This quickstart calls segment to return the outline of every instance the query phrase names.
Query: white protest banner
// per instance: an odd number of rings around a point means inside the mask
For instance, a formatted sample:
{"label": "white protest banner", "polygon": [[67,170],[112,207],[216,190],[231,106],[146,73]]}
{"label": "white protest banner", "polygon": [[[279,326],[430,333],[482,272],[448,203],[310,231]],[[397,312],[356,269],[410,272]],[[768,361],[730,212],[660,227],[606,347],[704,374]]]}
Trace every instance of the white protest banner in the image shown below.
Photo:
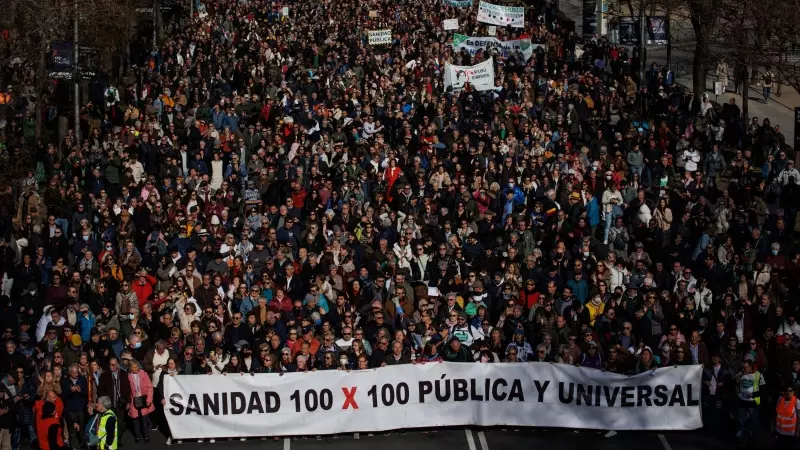
{"label": "white protest banner", "polygon": [[532,44],[530,38],[526,39],[522,39],[502,41],[494,37],[472,37],[460,34],[454,34],[452,45],[454,51],[466,50],[470,55],[474,56],[479,51],[485,51],[496,50],[498,54],[506,58],[513,56],[524,59],[526,62],[532,55],[534,50],[540,46],[540,44]]}
{"label": "white protest banner", "polygon": [[524,19],[525,11],[524,7],[514,7],[497,5],[481,1],[479,5],[477,20],[484,23],[503,26],[511,26],[516,28],[520,28],[524,27]]}
{"label": "white protest banner", "polygon": [[468,7],[472,5],[472,0],[444,0],[446,4],[447,4],[454,7]]}
{"label": "white protest banner", "polygon": [[376,30],[368,32],[368,42],[370,45],[374,45],[391,44],[392,40],[392,31],[388,29],[382,30]]}
{"label": "white protest banner", "polygon": [[277,374],[180,375],[165,378],[166,414],[174,439],[316,435],[446,426],[526,426],[610,430],[690,430],[702,427],[700,406],[702,365],[668,367],[630,377],[585,368],[548,363],[501,363],[491,364],[429,363],[416,365],[402,365],[362,371],[325,371]]}
{"label": "white protest banner", "polygon": [[453,30],[457,30],[459,27],[458,19],[447,19],[443,21],[443,29],[446,31]]}
{"label": "white protest banner", "polygon": [[473,66],[457,66],[446,63],[444,75],[444,84],[445,88],[452,86],[454,92],[460,92],[463,88],[465,83],[470,83],[476,91],[482,91],[490,90],[494,88],[494,75],[493,58],[488,59],[488,60]]}
{"label": "white protest banner", "polygon": [[490,36],[496,36],[496,26],[491,25],[493,26],[487,26],[487,34]]}
{"label": "white protest banner", "polygon": [[283,7],[282,10],[282,14],[284,17],[288,17],[289,15],[289,7]]}

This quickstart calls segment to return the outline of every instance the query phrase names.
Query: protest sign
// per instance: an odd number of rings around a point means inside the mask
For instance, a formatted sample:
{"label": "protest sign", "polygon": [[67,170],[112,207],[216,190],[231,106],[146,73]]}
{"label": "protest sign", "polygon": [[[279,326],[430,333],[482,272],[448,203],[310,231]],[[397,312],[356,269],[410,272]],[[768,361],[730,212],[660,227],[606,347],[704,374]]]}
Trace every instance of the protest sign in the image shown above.
{"label": "protest sign", "polygon": [[445,0],[445,3],[451,6],[463,8],[464,7],[468,7],[472,5],[472,0]]}
{"label": "protest sign", "polygon": [[454,30],[458,30],[459,26],[458,19],[447,19],[443,21],[443,29],[446,31]]}
{"label": "protest sign", "polygon": [[392,31],[388,29],[382,30],[376,30],[368,32],[368,43],[371,45],[376,45],[391,44],[392,40]]}
{"label": "protest sign", "polygon": [[471,55],[476,55],[478,51],[487,51],[496,50],[497,54],[506,58],[513,56],[526,61],[530,58],[535,50],[541,44],[532,44],[530,38],[504,41],[498,39],[493,37],[472,37],[460,34],[454,34],[452,45],[454,51],[460,51],[465,50]]}
{"label": "protest sign", "polygon": [[452,86],[454,92],[460,92],[466,83],[470,83],[475,90],[480,91],[490,90],[494,88],[494,72],[493,59],[488,60],[473,66],[458,66],[445,63],[444,84],[445,88]]}
{"label": "protest sign", "polygon": [[275,374],[237,374],[201,376],[181,375],[164,378],[166,403],[165,411],[174,439],[314,435],[450,426],[528,426],[610,430],[692,430],[703,426],[700,411],[702,365],[663,368],[632,377],[566,365],[543,363],[473,364],[438,363],[419,365],[402,365],[362,371],[328,371]]}
{"label": "protest sign", "polygon": [[524,19],[525,11],[524,7],[501,6],[481,1],[479,4],[478,14],[477,18],[479,22],[502,26],[511,26],[516,28],[520,28],[524,27]]}

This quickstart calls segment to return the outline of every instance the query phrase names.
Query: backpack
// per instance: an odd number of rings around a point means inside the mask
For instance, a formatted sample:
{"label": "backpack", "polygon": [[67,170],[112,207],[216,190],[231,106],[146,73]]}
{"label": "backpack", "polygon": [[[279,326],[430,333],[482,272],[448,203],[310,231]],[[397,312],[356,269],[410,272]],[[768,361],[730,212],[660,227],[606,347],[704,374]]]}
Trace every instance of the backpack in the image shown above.
{"label": "backpack", "polygon": [[764,77],[764,83],[767,84],[771,84],[773,80],[773,77],[771,72],[767,72]]}

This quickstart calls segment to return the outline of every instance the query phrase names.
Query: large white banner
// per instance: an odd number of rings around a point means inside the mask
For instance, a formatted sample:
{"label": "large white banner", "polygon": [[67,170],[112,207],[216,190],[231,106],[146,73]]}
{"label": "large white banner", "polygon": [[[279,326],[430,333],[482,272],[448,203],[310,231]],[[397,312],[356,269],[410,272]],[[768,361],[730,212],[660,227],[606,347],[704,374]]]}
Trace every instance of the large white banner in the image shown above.
{"label": "large white banner", "polygon": [[483,62],[473,66],[457,66],[446,63],[444,75],[444,88],[452,86],[455,93],[460,92],[466,83],[470,83],[476,91],[482,91],[490,90],[494,88],[494,74],[493,59],[491,58]]}
{"label": "large white banner", "polygon": [[525,7],[504,6],[492,4],[487,2],[481,1],[479,5],[477,20],[484,23],[503,26],[511,26],[515,28],[524,28]]}
{"label": "large white banner", "polygon": [[392,31],[388,29],[368,31],[368,43],[371,45],[376,45],[391,44],[392,40]]}
{"label": "large white banner", "polygon": [[513,56],[523,59],[526,61],[532,56],[534,50],[540,46],[540,44],[531,44],[531,38],[502,41],[494,37],[472,37],[460,34],[454,34],[452,46],[455,51],[466,50],[469,54],[474,56],[477,52],[481,50],[485,52],[493,49],[497,50],[498,54],[506,58]]}
{"label": "large white banner", "polygon": [[325,371],[279,374],[180,375],[165,378],[166,414],[174,439],[315,435],[445,426],[527,426],[611,430],[690,430],[702,427],[700,407],[702,365],[664,368],[633,377],[612,374],[592,369],[546,363],[486,364],[430,363],[426,364],[395,366],[363,371]]}

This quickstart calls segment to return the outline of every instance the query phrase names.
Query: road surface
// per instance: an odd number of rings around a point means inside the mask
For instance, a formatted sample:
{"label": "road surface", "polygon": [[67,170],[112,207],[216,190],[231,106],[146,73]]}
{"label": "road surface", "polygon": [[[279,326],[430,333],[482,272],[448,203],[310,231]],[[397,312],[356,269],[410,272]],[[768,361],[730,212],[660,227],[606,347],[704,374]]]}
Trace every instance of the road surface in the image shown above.
{"label": "road surface", "polygon": [[[181,444],[173,443],[171,450],[302,450],[508,450],[532,450],[536,449],[557,450],[722,450],[733,448],[735,444],[701,432],[675,432],[671,433],[621,432],[615,437],[607,439],[600,432],[584,432],[578,433],[564,429],[483,429],[447,428],[434,432],[410,431],[404,434],[398,432],[369,434],[363,433],[321,437],[266,439],[249,439],[245,441],[218,439],[213,445],[208,439],[203,442],[185,441]],[[150,444],[134,444],[130,434],[126,433],[123,441],[125,450],[144,448],[151,450],[167,450],[165,442],[161,433],[153,432]]]}

